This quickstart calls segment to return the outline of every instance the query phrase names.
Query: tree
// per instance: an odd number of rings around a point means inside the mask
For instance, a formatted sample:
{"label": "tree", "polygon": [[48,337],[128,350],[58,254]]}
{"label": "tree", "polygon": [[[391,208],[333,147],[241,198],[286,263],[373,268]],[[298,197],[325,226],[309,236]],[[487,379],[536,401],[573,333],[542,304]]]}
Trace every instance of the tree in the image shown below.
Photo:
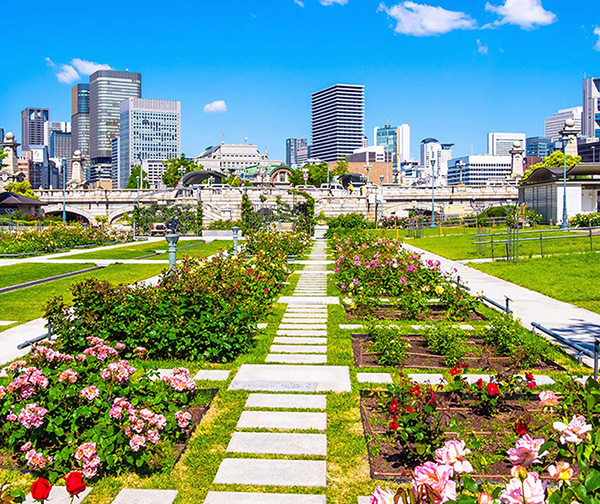
{"label": "tree", "polygon": [[344,156],[340,156],[337,160],[334,168],[331,173],[336,177],[340,177],[347,173],[348,173],[348,161],[346,157]]}
{"label": "tree", "polygon": [[27,181],[22,182],[10,182],[5,185],[5,190],[12,193],[22,195],[31,198],[36,199],[40,198],[33,192],[31,184]]}
{"label": "tree", "polygon": [[162,176],[162,179],[165,185],[169,187],[176,187],[183,175],[190,172],[203,169],[203,165],[198,165],[192,160],[187,160],[183,152],[180,157],[168,160],[163,163],[166,167],[166,169]]}
{"label": "tree", "polygon": [[[138,187],[137,177],[141,176],[140,175],[141,167],[140,165],[135,165],[131,171],[129,179],[125,189],[137,189]],[[142,177],[140,181],[140,189],[149,189],[150,185],[148,180],[148,176],[146,172],[142,170]]]}
{"label": "tree", "polygon": [[[523,174],[522,181],[525,181],[536,170],[543,167],[564,167],[564,157],[563,152],[559,151],[555,151],[549,156],[544,159],[543,162],[532,165],[527,171]],[[570,168],[580,163],[582,158],[578,156],[567,155],[567,168]]]}
{"label": "tree", "polygon": [[[325,161],[317,165],[305,165],[302,170],[292,170],[289,180],[292,186],[303,185],[311,185],[318,187],[327,182],[328,165]],[[304,181],[303,176],[304,170],[308,170],[309,177],[307,181]]]}

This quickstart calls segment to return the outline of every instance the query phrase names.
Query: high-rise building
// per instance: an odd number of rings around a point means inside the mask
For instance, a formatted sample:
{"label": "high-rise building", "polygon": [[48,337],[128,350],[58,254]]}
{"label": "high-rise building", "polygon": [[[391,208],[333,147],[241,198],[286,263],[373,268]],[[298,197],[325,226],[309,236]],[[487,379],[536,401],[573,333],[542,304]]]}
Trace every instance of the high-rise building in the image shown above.
{"label": "high-rise building", "polygon": [[582,135],[585,137],[600,137],[600,78],[585,78],[583,81],[583,106],[582,129]]}
{"label": "high-rise building", "polygon": [[71,133],[71,122],[65,122],[47,121],[44,126],[44,145],[47,145],[51,151],[51,146],[50,144],[52,135],[54,132],[65,133]]}
{"label": "high-rise building", "polygon": [[310,160],[311,154],[311,147],[307,144],[306,146],[298,148],[297,152],[296,153],[296,157],[297,167],[301,167],[308,163],[309,158]]}
{"label": "high-rise building", "polygon": [[560,110],[553,115],[545,119],[545,137],[556,141],[561,137],[560,132],[564,127],[566,119],[573,119],[575,122],[575,126],[581,131],[582,127],[583,107],[579,106]]}
{"label": "high-rise building", "polygon": [[447,143],[443,144],[434,138],[427,138],[421,141],[420,165],[425,172],[431,175],[432,169],[432,161],[434,161],[433,167],[435,171],[436,184],[445,184],[448,174],[448,162],[452,157],[452,148],[454,144]]}
{"label": "high-rise building", "polygon": [[76,150],[80,151],[85,160],[89,161],[90,157],[90,85],[86,83],[74,85],[71,91],[71,113],[72,135],[72,153]]}
{"label": "high-rise building", "polygon": [[30,150],[30,146],[34,145],[38,146],[43,145],[48,145],[45,133],[46,129],[46,124],[49,120],[49,109],[45,108],[38,108],[28,107],[23,110],[21,114],[22,118],[22,134],[21,147],[22,151]]}
{"label": "high-rise building", "polygon": [[120,103],[129,98],[141,98],[141,74],[111,70],[99,70],[90,75],[90,93],[89,97],[90,123],[90,163],[95,164],[110,164],[112,138],[119,136]]}
{"label": "high-rise building", "polygon": [[72,138],[70,132],[58,131],[54,130],[51,135],[49,145],[50,143],[50,158],[66,159],[70,161],[72,153],[71,144],[72,146]]}
{"label": "high-rise building", "polygon": [[342,156],[349,156],[353,151],[362,147],[364,134],[364,85],[351,85],[337,84],[312,94],[312,137],[311,156],[328,162],[335,161]]}
{"label": "high-rise building", "polygon": [[135,98],[129,98],[121,102],[120,107],[119,164],[119,187],[125,188],[132,168],[144,160],[167,160],[180,156],[180,115],[181,105],[179,101],[175,101]]}
{"label": "high-rise building", "polygon": [[302,138],[288,138],[286,141],[286,165],[294,168],[299,165],[298,158],[298,152],[300,148],[307,147],[307,140]]}
{"label": "high-rise building", "polygon": [[407,124],[403,124],[397,127],[391,127],[388,122],[385,127],[374,127],[374,146],[383,146],[386,152],[391,153],[393,161],[393,166],[396,171],[403,162],[410,160],[410,126]]}
{"label": "high-rise building", "polygon": [[525,145],[527,157],[538,157],[543,159],[547,157],[554,152],[555,148],[555,142],[553,139],[544,137],[531,137],[526,139],[526,145]]}
{"label": "high-rise building", "polygon": [[456,185],[460,184],[471,185],[493,185],[505,183],[511,177],[512,169],[512,159],[510,155],[506,156],[495,156],[489,155],[474,155],[451,159],[448,163],[448,185]]}
{"label": "high-rise building", "polygon": [[514,143],[516,142],[520,142],[521,146],[525,146],[526,141],[526,137],[525,133],[507,133],[493,132],[488,134],[488,154],[495,156],[504,156],[509,155]]}
{"label": "high-rise building", "polygon": [[120,161],[120,141],[119,137],[117,137],[112,139],[111,144],[111,172],[112,188],[119,188],[119,175],[120,171],[119,167]]}

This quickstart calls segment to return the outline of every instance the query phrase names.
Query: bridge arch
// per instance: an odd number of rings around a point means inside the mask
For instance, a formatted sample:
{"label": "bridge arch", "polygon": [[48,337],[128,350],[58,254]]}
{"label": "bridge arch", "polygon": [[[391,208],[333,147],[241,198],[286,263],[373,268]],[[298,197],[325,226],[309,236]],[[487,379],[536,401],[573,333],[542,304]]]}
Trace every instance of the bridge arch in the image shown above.
{"label": "bridge arch", "polygon": [[[94,216],[90,213],[75,206],[73,206],[68,204],[64,207],[67,214],[71,214],[81,218],[89,224],[93,221]],[[62,215],[63,209],[63,204],[50,204],[43,207],[45,214],[58,215]]]}
{"label": "bridge arch", "polygon": [[119,218],[125,213],[129,213],[130,214],[134,211],[135,205],[129,205],[127,206],[121,207],[115,210],[114,210],[108,214],[108,223],[111,224]]}

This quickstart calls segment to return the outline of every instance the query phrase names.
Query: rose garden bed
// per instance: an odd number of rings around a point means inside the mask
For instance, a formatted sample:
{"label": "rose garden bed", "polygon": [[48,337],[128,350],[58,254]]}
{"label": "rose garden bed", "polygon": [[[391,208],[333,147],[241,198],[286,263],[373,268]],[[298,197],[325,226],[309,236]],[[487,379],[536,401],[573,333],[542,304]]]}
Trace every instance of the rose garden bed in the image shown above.
{"label": "rose garden bed", "polygon": [[[499,371],[520,365],[511,357],[499,355],[494,347],[486,344],[481,338],[470,337],[467,341],[472,354],[461,357],[463,361],[468,363],[471,368],[480,370]],[[428,369],[444,370],[448,367],[445,357],[434,353],[427,346],[421,334],[407,334],[402,337],[409,342],[410,348],[403,363],[403,367],[417,369],[430,370]],[[373,338],[368,334],[351,334],[355,365],[360,368],[371,368],[386,367],[379,363],[380,353],[373,351]],[[563,367],[543,356],[535,365],[526,367],[529,369],[534,369],[538,371],[565,371]]]}

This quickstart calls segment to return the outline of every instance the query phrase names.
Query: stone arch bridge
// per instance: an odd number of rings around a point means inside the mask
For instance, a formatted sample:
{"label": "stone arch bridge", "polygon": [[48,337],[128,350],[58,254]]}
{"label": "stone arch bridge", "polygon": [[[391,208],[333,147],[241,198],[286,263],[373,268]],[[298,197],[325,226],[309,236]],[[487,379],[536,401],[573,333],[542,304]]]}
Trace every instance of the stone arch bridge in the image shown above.
{"label": "stone arch bridge", "polygon": [[[66,190],[64,194],[67,213],[92,224],[97,216],[106,216],[109,223],[113,223],[126,212],[132,212],[137,204],[146,205],[153,203],[172,205],[194,205],[202,200],[206,224],[219,219],[237,219],[241,217],[241,206],[242,188],[216,188],[186,188],[163,190],[119,190],[89,189]],[[431,187],[409,188],[394,186],[369,186],[350,194],[345,191],[334,190],[331,195],[327,190],[316,189],[307,191],[315,198],[315,214],[323,213],[328,217],[357,211],[373,219],[376,211],[385,215],[393,213],[402,216],[412,209],[427,213],[431,213]],[[454,216],[471,215],[491,206],[518,203],[518,191],[516,186],[448,186],[435,189],[435,213]],[[290,194],[284,188],[254,189],[246,190],[254,206],[275,206],[277,198],[289,204],[300,201],[302,196]],[[63,210],[63,190],[37,190],[37,194],[42,202],[44,211],[50,214],[61,214]]]}

